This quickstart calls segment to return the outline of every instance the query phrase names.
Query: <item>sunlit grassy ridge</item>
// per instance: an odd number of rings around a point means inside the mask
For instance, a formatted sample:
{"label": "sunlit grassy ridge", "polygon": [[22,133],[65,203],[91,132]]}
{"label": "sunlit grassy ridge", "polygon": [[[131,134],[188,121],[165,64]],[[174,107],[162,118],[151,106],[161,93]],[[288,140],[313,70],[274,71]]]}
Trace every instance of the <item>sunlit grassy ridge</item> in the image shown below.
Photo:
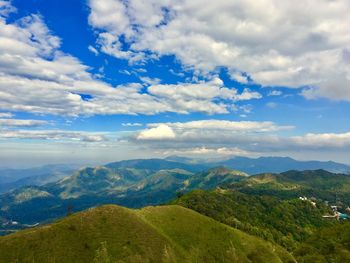
{"label": "sunlit grassy ridge", "polygon": [[132,210],[112,205],[108,205],[77,213],[50,225],[26,230],[0,238],[0,262],[95,262],[136,262],[272,262],[295,262],[289,253],[277,246],[229,227],[191,210],[178,206],[171,206],[149,207],[139,210]]}

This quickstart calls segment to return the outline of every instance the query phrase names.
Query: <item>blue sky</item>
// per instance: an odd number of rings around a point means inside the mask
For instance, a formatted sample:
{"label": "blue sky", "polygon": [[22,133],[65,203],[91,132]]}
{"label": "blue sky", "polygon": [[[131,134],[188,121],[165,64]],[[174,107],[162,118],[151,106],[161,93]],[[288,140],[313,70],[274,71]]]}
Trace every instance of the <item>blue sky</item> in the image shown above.
{"label": "blue sky", "polygon": [[227,158],[233,156],[290,156],[300,159],[333,160],[350,163],[350,42],[349,17],[350,5],[346,0],[322,1],[307,0],[304,4],[296,4],[291,1],[264,0],[258,3],[254,1],[210,1],[205,5],[200,1],[155,1],[81,0],[69,1],[48,0],[0,1],[0,148],[1,166],[31,166],[49,163],[78,162],[84,164],[95,164],[130,158],[162,157],[173,154],[207,158]]}

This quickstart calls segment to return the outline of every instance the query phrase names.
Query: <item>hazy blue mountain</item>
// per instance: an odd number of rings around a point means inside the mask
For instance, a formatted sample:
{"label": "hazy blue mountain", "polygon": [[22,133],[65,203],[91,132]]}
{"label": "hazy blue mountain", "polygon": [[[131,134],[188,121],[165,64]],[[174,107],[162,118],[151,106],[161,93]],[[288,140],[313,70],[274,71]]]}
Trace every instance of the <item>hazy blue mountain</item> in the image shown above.
{"label": "hazy blue mountain", "polygon": [[78,165],[68,164],[59,164],[55,165],[47,165],[39,167],[23,169],[10,169],[8,168],[0,169],[0,194],[23,186],[36,185],[38,186],[57,181],[63,178],[63,177],[71,175],[78,167]]}
{"label": "hazy blue mountain", "polygon": [[133,160],[127,160],[116,162],[110,163],[106,165],[105,166],[109,168],[128,168],[143,169],[153,171],[169,169],[182,169],[193,172],[198,172],[206,168],[208,166],[204,165],[195,163],[193,164],[185,162],[181,162],[163,159],[137,159]]}
{"label": "hazy blue mountain", "polygon": [[254,159],[255,158],[241,157],[236,157],[234,158],[217,163],[214,165],[223,165],[227,167],[232,169],[236,169],[247,173],[251,175],[255,174],[264,173],[278,173],[287,171],[292,170],[297,170],[301,171],[306,170],[314,170],[321,169],[329,171],[335,173],[343,173],[350,174],[350,166],[343,164],[330,161],[326,162],[318,161],[300,161],[287,157],[262,157]]}

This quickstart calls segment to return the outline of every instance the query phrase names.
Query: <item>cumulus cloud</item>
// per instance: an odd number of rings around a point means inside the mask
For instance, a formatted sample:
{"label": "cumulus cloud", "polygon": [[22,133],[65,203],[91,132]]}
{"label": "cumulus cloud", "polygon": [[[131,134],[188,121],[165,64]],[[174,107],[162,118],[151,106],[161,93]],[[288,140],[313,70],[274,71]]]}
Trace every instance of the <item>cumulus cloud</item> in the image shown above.
{"label": "cumulus cloud", "polygon": [[293,126],[279,126],[272,122],[268,121],[261,122],[247,121],[234,121],[222,120],[211,119],[207,120],[197,120],[199,121],[165,123],[157,124],[159,123],[148,124],[149,127],[157,127],[164,124],[175,129],[180,130],[184,130],[195,129],[201,131],[208,131],[219,130],[233,132],[252,132],[256,133],[265,132],[273,132],[277,131],[293,129]]}
{"label": "cumulus cloud", "polygon": [[[242,101],[255,99],[259,99],[262,97],[260,93],[246,89],[240,94],[236,89],[232,88],[230,89],[224,86],[223,81],[219,78],[215,78],[212,80],[207,82],[191,83],[186,83],[157,85],[153,85],[148,88],[148,92],[153,95],[162,98],[164,102],[173,107],[179,109],[179,112],[186,113],[190,112],[192,108],[200,112],[205,112],[210,114],[219,113],[229,113],[229,106],[236,101]],[[216,103],[217,98],[223,100],[222,102]],[[228,102],[230,103],[225,103],[224,101]]]}
{"label": "cumulus cloud", "polygon": [[163,124],[160,124],[155,127],[156,128],[151,128],[140,132],[137,136],[137,139],[140,140],[155,140],[172,139],[176,136],[172,128],[167,125]]}
{"label": "cumulus cloud", "polygon": [[[224,87],[222,81],[215,78],[206,82],[182,83],[171,85],[159,85],[159,79],[143,78],[143,85],[136,83],[127,83],[122,85],[114,86],[100,80],[95,79],[93,75],[88,72],[88,67],[80,62],[77,58],[60,51],[61,40],[52,34],[44,22],[42,17],[38,15],[30,15],[14,22],[9,23],[3,14],[0,23],[0,110],[19,111],[42,114],[72,115],[70,116],[105,114],[155,114],[163,112],[175,112],[179,113],[202,112],[211,114],[216,113],[228,113],[231,104],[238,100],[248,100],[262,97],[259,93],[247,90],[240,94],[233,88],[229,89]],[[101,17],[90,16],[90,20],[102,26],[107,25],[109,19],[115,19],[114,24],[121,29],[113,29],[115,34],[126,28],[128,24],[122,25],[117,21],[124,21],[122,17],[118,18],[118,8],[123,8],[121,3],[120,7],[114,8],[115,12],[110,16],[106,14],[105,21],[101,21]],[[109,9],[105,10],[104,2],[95,6],[102,12],[110,13]],[[171,97],[175,93],[179,93],[174,101]],[[195,92],[198,96],[193,97],[189,92]],[[89,50],[96,53],[90,45]],[[204,95],[206,91],[210,95]]]}
{"label": "cumulus cloud", "polygon": [[296,87],[309,86],[314,88],[303,94],[308,98],[325,97],[333,99],[350,100],[350,61],[349,57],[350,33],[348,28],[350,23],[350,4],[348,0],[327,1],[307,0],[302,2],[271,0],[256,1],[252,0],[227,1],[223,0],[213,1],[186,0],[182,1],[154,0],[147,1],[135,0],[126,1],[112,0],[89,0],[90,9],[89,24],[99,31],[97,43],[101,51],[119,58],[144,61],[151,52],[152,57],[173,54],[187,68],[194,69],[204,74],[212,71],[221,66],[228,67],[233,79],[243,82],[247,81],[240,72],[247,72],[254,81],[266,86],[279,86]]}
{"label": "cumulus cloud", "polygon": [[181,123],[182,122],[164,123],[156,123],[148,124],[148,128],[145,129],[138,132],[134,138],[138,141],[147,141],[151,143],[154,141],[160,141],[166,147],[173,148],[172,142],[176,141],[176,145],[186,144],[187,142],[190,147],[196,144],[196,148],[201,145],[222,144],[221,148],[231,141],[241,140],[246,141],[246,137],[252,134],[256,135],[260,133],[267,133],[293,129],[293,126],[279,126],[271,122],[262,122],[242,121],[238,122],[212,119],[213,120],[207,120],[193,121]]}

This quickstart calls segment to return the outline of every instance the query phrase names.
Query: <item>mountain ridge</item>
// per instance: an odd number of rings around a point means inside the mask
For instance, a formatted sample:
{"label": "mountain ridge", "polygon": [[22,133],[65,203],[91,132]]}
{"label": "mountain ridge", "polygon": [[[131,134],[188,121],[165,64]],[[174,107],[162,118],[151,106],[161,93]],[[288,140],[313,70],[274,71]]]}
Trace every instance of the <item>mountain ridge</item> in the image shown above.
{"label": "mountain ridge", "polygon": [[297,160],[290,157],[271,156],[267,157],[262,157],[252,158],[241,156],[237,156],[223,160],[209,160],[185,157],[175,155],[166,157],[165,159],[170,160],[179,161],[187,163],[201,163],[209,167],[222,165],[232,169],[236,169],[244,172],[251,175],[262,173],[266,173],[270,172],[279,173],[284,172],[290,170],[311,170],[322,169],[327,170],[331,172],[338,173],[343,173],[350,174],[350,165],[345,164],[331,161],[314,161],[316,160],[307,161]]}
{"label": "mountain ridge", "polygon": [[[60,217],[66,214],[67,207],[73,207],[75,211],[79,211],[88,208],[88,207],[110,203],[136,208],[148,205],[155,205],[165,203],[177,197],[177,194],[187,192],[196,188],[207,189],[215,188],[218,184],[230,183],[241,180],[247,176],[244,173],[221,167],[211,169],[196,173],[182,169],[183,167],[173,169],[176,163],[170,162],[162,162],[156,168],[162,170],[150,169],[149,164],[142,160],[142,165],[136,167],[133,162],[126,163],[132,167],[127,167],[125,162],[115,165],[82,168],[75,172],[72,176],[63,178],[57,182],[51,183],[41,186],[30,186],[18,189],[4,194],[0,196],[0,219],[7,220],[15,220],[21,223],[32,224]],[[170,166],[164,168],[164,164]],[[196,165],[194,170],[198,169]]]}

